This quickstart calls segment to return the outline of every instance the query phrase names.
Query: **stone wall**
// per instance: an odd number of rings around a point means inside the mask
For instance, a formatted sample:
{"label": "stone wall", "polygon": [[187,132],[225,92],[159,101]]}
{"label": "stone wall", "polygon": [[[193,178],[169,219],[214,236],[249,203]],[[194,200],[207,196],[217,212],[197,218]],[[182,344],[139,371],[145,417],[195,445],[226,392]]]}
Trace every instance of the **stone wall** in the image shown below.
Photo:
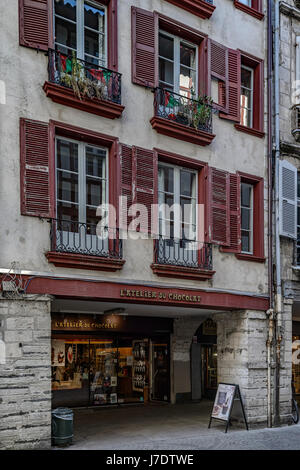
{"label": "stone wall", "polygon": [[0,338],[5,347],[5,360],[0,360],[0,449],[42,449],[49,448],[51,444],[51,331],[50,298],[44,297],[32,296],[20,299],[6,299],[0,296]]}
{"label": "stone wall", "polygon": [[[239,384],[245,408],[248,423],[265,425],[267,421],[267,350],[266,345],[268,329],[268,325],[265,312],[256,311],[239,311],[217,316],[218,350],[218,382]],[[280,392],[280,403],[281,423],[289,421],[290,405],[290,386],[291,342],[284,338],[282,344]],[[287,335],[291,326],[285,318],[285,331]],[[272,373],[273,405],[274,410],[274,378]]]}

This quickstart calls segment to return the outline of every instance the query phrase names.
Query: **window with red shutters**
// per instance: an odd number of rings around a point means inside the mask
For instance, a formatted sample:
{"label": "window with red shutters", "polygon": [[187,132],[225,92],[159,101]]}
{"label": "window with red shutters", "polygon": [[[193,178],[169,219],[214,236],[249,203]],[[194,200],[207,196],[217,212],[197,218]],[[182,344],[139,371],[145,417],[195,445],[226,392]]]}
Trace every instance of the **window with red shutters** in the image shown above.
{"label": "window with red shutters", "polygon": [[210,214],[210,240],[216,244],[228,246],[230,242],[230,227],[229,223],[230,217],[230,186],[229,173],[215,168],[209,168],[210,178],[209,192]]}
{"label": "window with red shutters", "polygon": [[120,146],[120,159],[121,185],[120,196],[122,197],[121,204],[121,214],[120,227],[126,231],[131,221],[131,217],[128,216],[128,210],[132,203],[132,167],[133,163],[132,154],[132,147],[122,144]]}
{"label": "window with red shutters", "polygon": [[153,88],[158,85],[158,16],[156,12],[152,12],[138,8],[132,6],[131,10],[132,26],[132,82],[139,85]]}
{"label": "window with red shutters", "polygon": [[240,82],[241,78],[240,65],[240,52],[236,50],[229,49],[227,50],[228,70],[228,79],[227,83],[228,95],[228,104],[226,113],[220,112],[220,117],[226,119],[234,121],[239,122],[240,118]]}
{"label": "window with red shutters", "polygon": [[20,123],[20,161],[21,169],[20,173],[21,179],[20,183],[21,197],[21,214],[26,215],[42,217],[53,217],[54,211],[54,182],[52,162],[49,156],[49,127],[47,123],[21,118]]}
{"label": "window with red shutters", "polygon": [[52,2],[49,0],[19,0],[19,29],[20,45],[42,50],[48,50],[50,45],[49,40],[49,35],[51,20]]}
{"label": "window with red shutters", "polygon": [[230,243],[228,247],[227,246],[221,247],[222,251],[226,252],[239,253],[241,250],[241,221],[240,191],[240,176],[235,174],[230,174],[230,230]]}

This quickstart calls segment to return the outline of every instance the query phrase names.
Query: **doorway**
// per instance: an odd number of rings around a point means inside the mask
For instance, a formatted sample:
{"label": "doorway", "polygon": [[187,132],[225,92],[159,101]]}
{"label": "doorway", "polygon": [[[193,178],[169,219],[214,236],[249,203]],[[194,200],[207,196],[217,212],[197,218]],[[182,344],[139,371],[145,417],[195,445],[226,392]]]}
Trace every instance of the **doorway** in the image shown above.
{"label": "doorway", "polygon": [[217,374],[217,345],[201,345],[201,352],[202,374],[202,396],[209,399],[214,399],[216,392],[218,383]]}
{"label": "doorway", "polygon": [[159,341],[151,341],[152,370],[152,382],[151,399],[154,401],[169,401],[169,388],[170,390],[169,381],[169,347],[167,342]]}

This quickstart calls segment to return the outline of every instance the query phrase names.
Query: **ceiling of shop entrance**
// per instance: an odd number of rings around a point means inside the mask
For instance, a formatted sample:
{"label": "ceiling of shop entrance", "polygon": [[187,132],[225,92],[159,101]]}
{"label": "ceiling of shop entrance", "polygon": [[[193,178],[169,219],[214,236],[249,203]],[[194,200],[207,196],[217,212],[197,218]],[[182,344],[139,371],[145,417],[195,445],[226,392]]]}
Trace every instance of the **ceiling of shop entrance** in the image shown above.
{"label": "ceiling of shop entrance", "polygon": [[139,316],[148,316],[167,317],[174,318],[184,316],[200,316],[206,317],[215,313],[222,313],[219,311],[209,310],[194,308],[190,308],[167,306],[160,306],[146,305],[123,303],[103,302],[79,300],[63,299],[54,299],[52,303],[52,312],[63,313],[83,313],[102,314],[110,310],[123,308],[125,310],[124,314]]}

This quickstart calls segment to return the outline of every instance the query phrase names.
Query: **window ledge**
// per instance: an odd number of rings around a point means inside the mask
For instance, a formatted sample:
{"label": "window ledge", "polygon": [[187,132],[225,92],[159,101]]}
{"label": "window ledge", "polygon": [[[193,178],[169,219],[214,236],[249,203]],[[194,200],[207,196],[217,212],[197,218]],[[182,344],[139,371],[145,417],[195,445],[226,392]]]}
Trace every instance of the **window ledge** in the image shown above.
{"label": "window ledge", "polygon": [[55,252],[51,251],[46,253],[46,257],[49,263],[53,263],[56,267],[63,267],[75,269],[87,269],[91,270],[114,271],[121,270],[125,262],[125,260],[87,255],[73,253],[69,253]]}
{"label": "window ledge", "polygon": [[264,263],[266,260],[266,258],[264,257],[257,256],[250,254],[242,253],[239,253],[235,254],[236,258],[242,260],[254,262]]}
{"label": "window ledge", "polygon": [[215,137],[215,135],[205,131],[199,130],[177,123],[170,120],[159,117],[154,116],[150,121],[152,128],[161,134],[194,144],[205,146],[209,145]]}
{"label": "window ledge", "polygon": [[215,273],[215,271],[202,269],[198,268],[193,268],[181,266],[171,265],[165,265],[153,263],[151,266],[152,270],[156,275],[166,277],[186,279],[203,280],[211,279]]}
{"label": "window ledge", "polygon": [[125,107],[121,105],[117,104],[112,101],[100,100],[96,98],[92,99],[88,98],[84,98],[80,99],[76,97],[72,89],[56,84],[46,81],[43,87],[47,97],[51,98],[55,102],[64,105],[72,107],[83,111],[101,116],[111,119],[119,118],[122,114]]}
{"label": "window ledge", "polygon": [[257,137],[262,138],[265,136],[265,133],[262,131],[239,124],[235,124],[235,128],[239,131],[252,135]]}
{"label": "window ledge", "polygon": [[209,3],[204,0],[166,0],[169,2],[181,8],[186,10],[195,15],[203,19],[207,19],[211,17],[215,9],[215,5]]}
{"label": "window ledge", "polygon": [[260,20],[262,20],[263,19],[265,15],[261,12],[255,9],[244,4],[237,0],[234,0],[234,4],[236,8]]}

